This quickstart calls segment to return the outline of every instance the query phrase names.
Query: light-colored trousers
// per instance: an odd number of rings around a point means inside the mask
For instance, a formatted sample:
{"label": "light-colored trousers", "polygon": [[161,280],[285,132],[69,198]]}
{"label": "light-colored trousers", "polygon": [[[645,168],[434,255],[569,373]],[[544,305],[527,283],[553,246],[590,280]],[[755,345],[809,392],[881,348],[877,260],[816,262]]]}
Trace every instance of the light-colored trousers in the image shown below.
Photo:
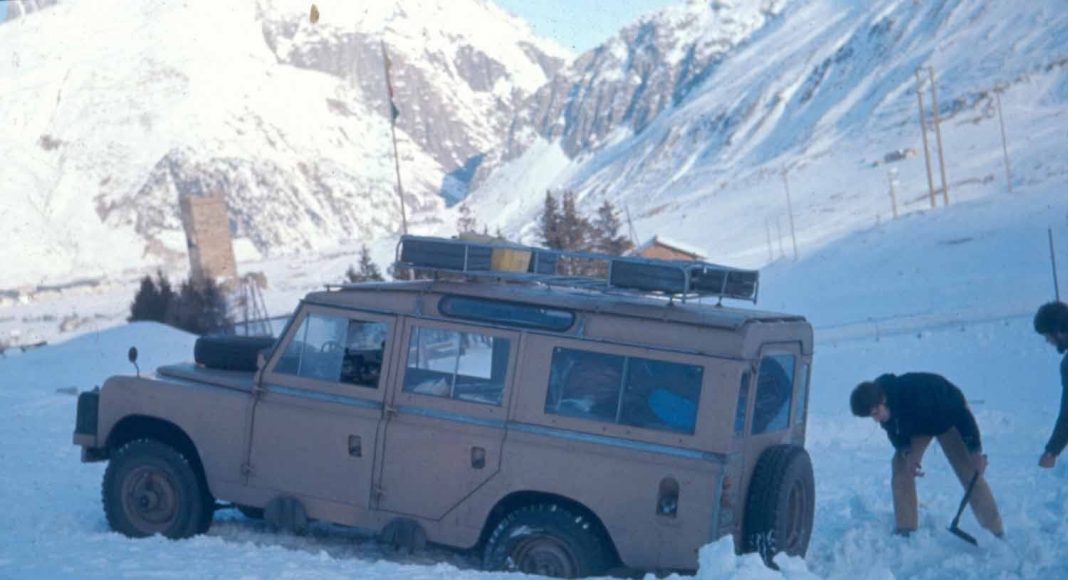
{"label": "light-colored trousers", "polygon": [[[896,525],[899,532],[908,532],[916,530],[918,525],[918,505],[915,476],[908,468],[908,459],[905,453],[896,452],[892,461],[892,485]],[[991,490],[984,477],[980,476],[977,480],[970,499],[970,504],[976,518],[982,527],[999,536],[1003,533],[1003,524]],[[959,433],[954,427],[936,438],[962,485],[966,489],[975,472],[970,455]],[[912,437],[910,454],[919,462],[932,439],[929,435]]]}

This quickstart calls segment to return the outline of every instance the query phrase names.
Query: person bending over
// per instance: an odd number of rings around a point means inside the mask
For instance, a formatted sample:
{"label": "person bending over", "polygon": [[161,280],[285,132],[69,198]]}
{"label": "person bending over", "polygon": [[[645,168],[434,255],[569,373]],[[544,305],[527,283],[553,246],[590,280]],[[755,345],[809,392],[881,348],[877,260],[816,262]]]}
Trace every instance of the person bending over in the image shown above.
{"label": "person bending over", "polygon": [[991,489],[983,476],[988,462],[982,451],[979,429],[961,391],[942,376],[929,373],[907,373],[902,375],[884,374],[873,381],[860,383],[852,393],[850,402],[853,414],[859,417],[871,417],[885,430],[895,451],[892,461],[892,489],[897,534],[908,535],[917,529],[918,519],[917,496],[915,478],[923,475],[921,463],[924,453],[933,438],[937,439],[962,485],[966,488],[974,475],[979,474],[969,502],[977,519],[982,526],[998,537],[1003,535],[1003,525]]}

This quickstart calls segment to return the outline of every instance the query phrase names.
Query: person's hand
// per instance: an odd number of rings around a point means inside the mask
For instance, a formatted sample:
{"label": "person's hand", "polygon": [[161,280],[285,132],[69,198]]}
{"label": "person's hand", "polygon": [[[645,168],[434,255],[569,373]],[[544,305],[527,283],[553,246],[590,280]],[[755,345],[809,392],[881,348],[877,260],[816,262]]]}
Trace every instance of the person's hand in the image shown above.
{"label": "person's hand", "polygon": [[920,462],[921,458],[918,456],[906,451],[904,452],[906,464],[906,472],[916,477],[922,477],[926,474],[922,471],[922,466]]}
{"label": "person's hand", "polygon": [[974,452],[971,456],[973,467],[980,476],[984,474],[988,464],[987,456],[981,452]]}
{"label": "person's hand", "polygon": [[1047,452],[1042,454],[1039,461],[1039,466],[1046,469],[1049,469],[1055,467],[1057,457]]}

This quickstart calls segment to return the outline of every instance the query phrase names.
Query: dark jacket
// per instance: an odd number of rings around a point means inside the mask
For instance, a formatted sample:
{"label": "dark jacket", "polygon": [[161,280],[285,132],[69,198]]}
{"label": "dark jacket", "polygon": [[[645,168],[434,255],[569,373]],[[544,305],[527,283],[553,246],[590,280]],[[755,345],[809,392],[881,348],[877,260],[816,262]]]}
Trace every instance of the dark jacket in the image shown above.
{"label": "dark jacket", "polygon": [[1056,456],[1060,454],[1068,444],[1068,354],[1063,359],[1060,367],[1062,386],[1062,394],[1059,415],[1053,432],[1046,446],[1045,450],[1052,455]]}
{"label": "dark jacket", "polygon": [[961,391],[942,376],[930,373],[908,373],[898,376],[888,374],[880,376],[875,382],[884,389],[891,419],[881,424],[896,450],[909,450],[912,436],[938,436],[953,428],[957,429],[970,453],[981,451],[981,441],[978,427]]}

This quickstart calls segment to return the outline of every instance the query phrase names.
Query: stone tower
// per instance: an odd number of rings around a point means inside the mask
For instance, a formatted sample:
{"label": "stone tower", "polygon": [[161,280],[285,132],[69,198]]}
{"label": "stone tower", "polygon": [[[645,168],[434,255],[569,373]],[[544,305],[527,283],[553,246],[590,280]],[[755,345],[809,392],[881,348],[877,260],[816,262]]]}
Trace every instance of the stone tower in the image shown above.
{"label": "stone tower", "polygon": [[224,194],[216,192],[205,196],[193,195],[180,195],[181,216],[186,235],[190,265],[190,277],[195,282],[201,282],[210,278],[225,284],[235,282],[237,275],[236,264],[230,234],[227,207]]}

